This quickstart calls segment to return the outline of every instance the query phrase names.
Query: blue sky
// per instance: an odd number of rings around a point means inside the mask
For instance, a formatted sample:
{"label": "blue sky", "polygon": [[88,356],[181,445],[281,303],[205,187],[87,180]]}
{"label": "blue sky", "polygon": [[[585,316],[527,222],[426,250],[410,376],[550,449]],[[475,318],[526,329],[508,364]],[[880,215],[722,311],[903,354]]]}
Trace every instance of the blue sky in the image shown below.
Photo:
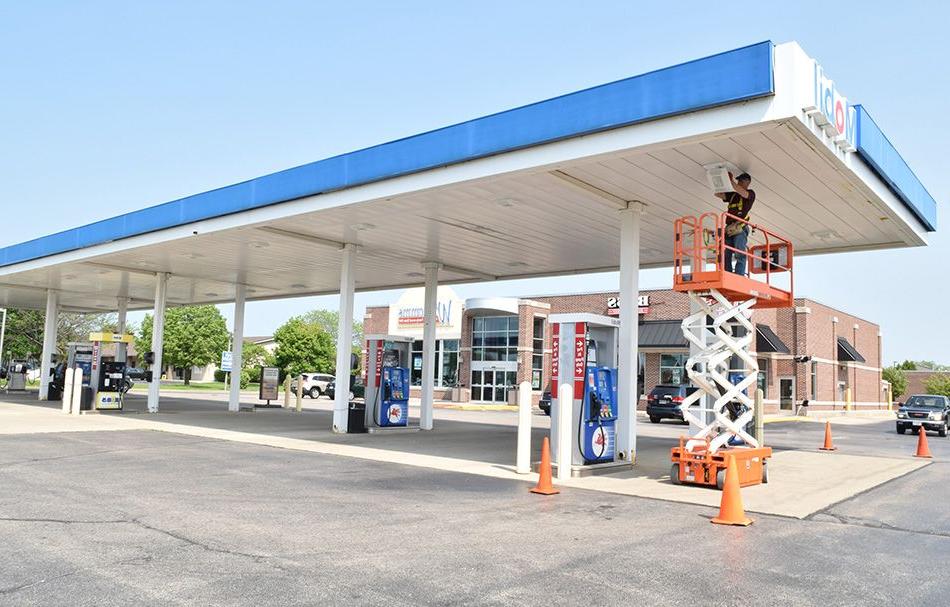
{"label": "blue sky", "polygon": [[[765,2],[411,2],[229,1],[172,2],[7,2],[0,4],[0,69],[4,84],[0,102],[0,196],[3,212],[1,246],[329,156],[755,42],[797,40],[825,69],[851,101],[863,103],[937,200],[942,231],[932,235],[930,248],[803,258],[796,268],[796,292],[882,324],[886,361],[913,357],[950,363],[950,324],[945,320],[950,298],[945,265],[950,259],[950,218],[944,213],[950,194],[947,156],[950,47],[945,29],[950,10],[942,3],[840,2],[769,3]],[[612,289],[617,274],[458,286],[462,298],[487,293],[523,295]],[[246,334],[269,334],[284,318],[316,307],[336,308],[335,296],[248,304]],[[394,301],[397,292],[357,294],[358,318],[365,306]],[[669,270],[643,271],[643,287],[669,287]]]}

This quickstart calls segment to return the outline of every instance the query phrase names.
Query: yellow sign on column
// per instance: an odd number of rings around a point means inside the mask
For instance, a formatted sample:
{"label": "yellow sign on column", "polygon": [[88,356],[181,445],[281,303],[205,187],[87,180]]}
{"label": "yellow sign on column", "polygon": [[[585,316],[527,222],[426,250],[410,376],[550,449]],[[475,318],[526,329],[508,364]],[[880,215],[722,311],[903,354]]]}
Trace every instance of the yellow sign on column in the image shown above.
{"label": "yellow sign on column", "polygon": [[133,343],[134,339],[133,335],[129,334],[108,333],[102,332],[93,332],[95,333],[90,333],[89,340],[94,342],[111,343],[125,343],[129,344]]}

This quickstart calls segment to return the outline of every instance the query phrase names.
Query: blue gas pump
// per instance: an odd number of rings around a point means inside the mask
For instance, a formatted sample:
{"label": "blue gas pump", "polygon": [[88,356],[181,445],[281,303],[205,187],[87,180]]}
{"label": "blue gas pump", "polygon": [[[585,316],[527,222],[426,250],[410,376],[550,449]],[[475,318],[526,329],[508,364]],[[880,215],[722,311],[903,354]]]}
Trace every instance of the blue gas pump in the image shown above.
{"label": "blue gas pump", "polygon": [[618,408],[617,403],[617,372],[615,368],[587,366],[582,410],[579,422],[579,446],[585,465],[614,461],[616,424]]}
{"label": "blue gas pump", "polygon": [[376,417],[377,423],[380,427],[393,426],[406,426],[408,422],[409,368],[399,367],[383,367],[381,371],[381,386],[377,392],[378,404]]}

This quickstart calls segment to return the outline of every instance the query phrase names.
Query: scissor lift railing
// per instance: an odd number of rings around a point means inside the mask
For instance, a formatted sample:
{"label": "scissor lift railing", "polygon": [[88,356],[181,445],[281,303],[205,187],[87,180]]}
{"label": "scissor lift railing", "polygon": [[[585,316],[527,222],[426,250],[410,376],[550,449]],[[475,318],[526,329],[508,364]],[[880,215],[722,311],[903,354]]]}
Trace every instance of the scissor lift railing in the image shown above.
{"label": "scissor lift railing", "polygon": [[[740,469],[740,485],[756,484],[766,478],[765,463],[772,450],[761,446],[745,429],[754,416],[754,399],[748,394],[756,385],[758,370],[757,360],[749,350],[755,336],[755,328],[750,319],[752,308],[793,306],[792,244],[777,234],[730,214],[706,213],[698,217],[688,216],[675,220],[674,288],[689,295],[695,311],[682,321],[682,332],[695,351],[686,362],[686,374],[697,390],[686,397],[681,406],[684,417],[697,430],[672,450],[673,469],[671,475],[674,481],[721,485],[724,475],[726,449],[735,456]],[[753,238],[746,251],[726,244],[725,226],[733,221],[742,222]],[[726,250],[734,257],[745,256],[751,277],[734,273],[724,264]],[[743,447],[728,447],[735,437],[741,441]]]}

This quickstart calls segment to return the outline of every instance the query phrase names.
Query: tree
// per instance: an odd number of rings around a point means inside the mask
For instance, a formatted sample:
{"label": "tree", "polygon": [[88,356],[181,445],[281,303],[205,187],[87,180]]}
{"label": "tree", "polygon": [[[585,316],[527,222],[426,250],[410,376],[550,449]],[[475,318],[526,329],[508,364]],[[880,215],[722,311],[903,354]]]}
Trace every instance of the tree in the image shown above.
{"label": "tree", "polygon": [[914,361],[908,360],[903,361],[903,362],[896,365],[896,368],[900,370],[908,370],[912,371],[917,369],[917,366]]}
{"label": "tree", "polygon": [[928,394],[941,395],[950,397],[950,374],[945,374],[942,373],[933,375],[925,381],[925,389]]}
{"label": "tree", "polygon": [[[220,360],[221,353],[227,350],[230,336],[224,319],[217,307],[213,305],[168,308],[166,312],[163,339],[163,365],[183,368],[185,384],[190,384],[192,366],[206,365]],[[135,348],[142,353],[151,349],[152,318],[147,314],[143,320]]]}
{"label": "tree", "polygon": [[[9,309],[8,312],[3,355],[7,361],[11,358],[32,359],[41,358],[45,320],[45,312],[34,310]],[[102,331],[113,332],[117,325],[117,314],[96,314],[58,313],[57,318],[57,351],[60,356],[66,356],[69,342],[88,341],[90,333]]]}
{"label": "tree", "polygon": [[897,399],[905,393],[907,386],[907,381],[906,376],[901,368],[894,366],[883,369],[882,374],[883,379],[890,382],[892,395],[891,395],[892,399]]}
{"label": "tree", "polygon": [[[306,313],[301,318],[306,322],[315,324],[319,326],[327,333],[331,336],[332,342],[335,347],[338,337],[339,311],[321,309],[317,309]],[[361,322],[353,321],[353,344],[361,347],[363,340],[363,326]]]}
{"label": "tree", "polygon": [[328,373],[333,370],[335,354],[334,340],[331,335],[315,322],[309,322],[303,317],[292,317],[274,332],[274,337],[277,347],[274,354],[276,365],[285,373],[296,375],[306,372],[319,372]]}
{"label": "tree", "polygon": [[260,382],[260,366],[272,366],[274,363],[274,355],[261,345],[248,341],[244,341],[242,355],[242,370],[247,373],[250,382]]}

